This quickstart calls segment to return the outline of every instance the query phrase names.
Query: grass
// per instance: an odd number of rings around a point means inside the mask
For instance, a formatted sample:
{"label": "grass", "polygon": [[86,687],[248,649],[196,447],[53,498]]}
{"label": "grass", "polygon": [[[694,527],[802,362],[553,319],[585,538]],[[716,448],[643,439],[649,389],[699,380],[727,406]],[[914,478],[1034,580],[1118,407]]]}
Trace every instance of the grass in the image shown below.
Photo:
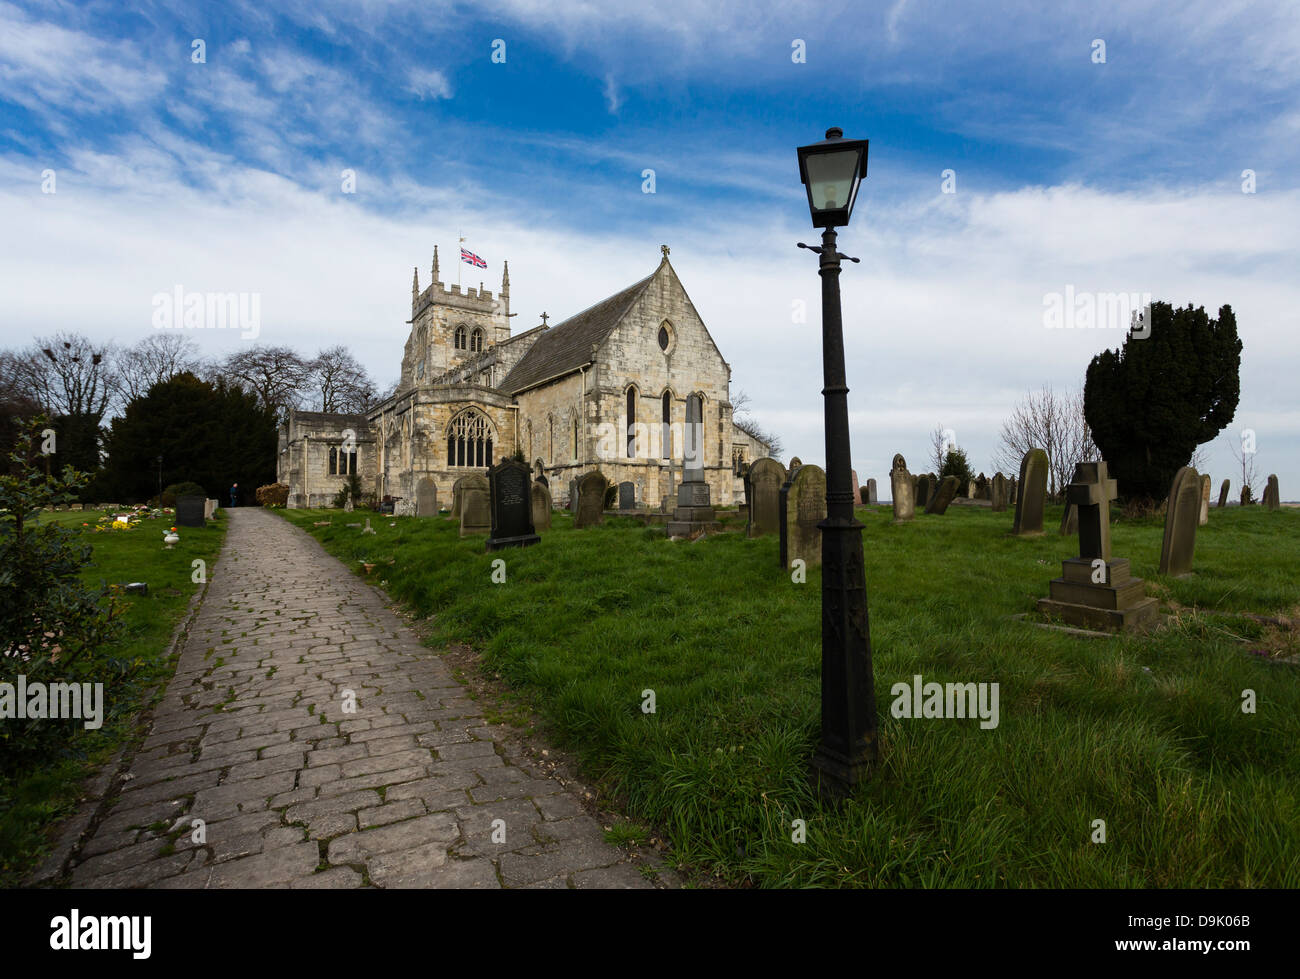
{"label": "grass", "polygon": [[[148,595],[124,593],[123,636],[96,655],[104,665],[104,725],[96,730],[85,730],[78,721],[48,721],[69,726],[68,737],[52,748],[48,756],[31,761],[17,770],[0,765],[0,887],[18,886],[49,849],[49,827],[75,809],[85,779],[133,737],[135,717],[148,706],[151,691],[174,672],[174,658],[168,655],[171,639],[198,585],[192,581],[192,560],[203,559],[210,573],[225,533],[224,517],[203,528],[180,528],[181,541],[170,552],[163,547],[162,534],[172,517],[149,520],[136,530],[95,532],[81,524],[94,524],[100,513],[63,511],[43,515],[42,520],[59,524],[84,535],[93,548],[91,561],[82,574],[87,585],[144,581],[149,585]],[[3,680],[14,681],[7,668]]]}
{"label": "grass", "polygon": [[[624,517],[578,532],[563,512],[534,548],[486,554],[482,536],[462,539],[448,519],[371,519],[377,535],[363,536],[337,511],[287,511],[283,514],[355,569],[363,559],[378,564],[370,577],[434,625],[436,640],[466,642],[544,717],[550,736],[575,755],[585,773],[670,842],[677,865],[760,886],[1255,887],[1300,884],[1300,673],[1280,660],[1300,652],[1295,633],[1233,613],[1300,614],[1295,568],[1300,548],[1300,510],[1216,509],[1198,535],[1195,577],[1173,581],[1156,574],[1163,523],[1158,519],[1113,522],[1114,550],[1172,611],[1167,627],[1152,636],[1090,639],[1034,628],[1012,616],[1031,612],[1078,543],[1054,533],[1061,509],[1049,507],[1045,537],[1009,538],[1012,514],[961,506],[896,527],[885,507],[862,509],[882,760],[874,778],[841,806],[820,802],[808,785],[807,766],[819,732],[820,570],[798,585],[778,567],[776,539],[724,534],[695,543],[675,542]],[[1000,725],[984,731],[976,720],[906,720],[890,715],[890,687],[918,673],[927,681],[1000,683]],[[491,561],[506,560],[506,582],[493,585]],[[806,842],[792,842],[794,819],[806,820]],[[1257,696],[1256,713],[1241,711],[1245,689]],[[1095,820],[1105,821],[1106,843],[1092,843]],[[645,690],[655,691],[656,712],[641,711]]]}

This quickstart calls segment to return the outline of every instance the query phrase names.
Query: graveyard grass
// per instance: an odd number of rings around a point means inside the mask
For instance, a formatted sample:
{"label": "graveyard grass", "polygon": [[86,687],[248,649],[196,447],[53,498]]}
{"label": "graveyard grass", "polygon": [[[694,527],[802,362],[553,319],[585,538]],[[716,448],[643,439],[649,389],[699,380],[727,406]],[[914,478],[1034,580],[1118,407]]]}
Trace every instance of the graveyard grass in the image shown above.
{"label": "graveyard grass", "polygon": [[[1194,577],[1176,581],[1157,574],[1163,519],[1112,520],[1114,548],[1170,614],[1165,629],[1148,637],[1085,638],[1036,628],[1013,617],[1033,611],[1064,558],[1077,555],[1077,538],[1057,536],[1062,507],[1047,507],[1044,537],[1011,538],[1012,513],[960,505],[894,527],[890,507],[861,507],[882,761],[873,779],[842,807],[819,803],[805,775],[819,733],[820,569],[799,585],[777,566],[777,538],[722,534],[695,543],[675,542],[624,517],[576,532],[562,511],[536,547],[487,554],[482,535],[461,539],[450,519],[374,518],[375,536],[362,536],[339,511],[284,511],[354,569],[371,560],[390,595],[432,621],[436,640],[467,642],[532,705],[546,730],[629,815],[658,828],[693,879],[761,886],[962,887],[1294,887],[1300,885],[1300,668],[1282,661],[1300,653],[1300,635],[1240,614],[1300,615],[1295,573],[1300,544],[1300,510],[1211,509],[1209,526],[1198,528]],[[1000,683],[1000,726],[984,731],[977,720],[907,720],[891,717],[891,686],[918,674],[928,681]],[[492,560],[505,559],[507,582],[491,583]],[[792,842],[794,819],[806,820],[806,843]],[[1245,690],[1256,692],[1257,713],[1241,710]],[[1092,843],[1095,820],[1105,820],[1106,843]],[[655,691],[656,713],[641,711],[645,690]]]}
{"label": "graveyard grass", "polygon": [[136,735],[134,722],[174,672],[175,658],[169,655],[173,635],[199,585],[192,583],[192,560],[203,558],[210,572],[226,532],[224,516],[203,528],[179,528],[180,543],[166,551],[161,536],[174,517],[146,521],[137,530],[93,532],[83,522],[93,525],[100,511],[44,513],[41,521],[54,522],[83,534],[94,550],[81,578],[92,588],[107,583],[142,581],[149,583],[149,595],[124,594],[123,632],[116,642],[96,654],[104,664],[104,725],[96,731],[85,730],[79,721],[48,721],[69,725],[69,737],[52,747],[48,757],[31,760],[17,771],[0,764],[0,887],[16,887],[36,866],[51,842],[48,836],[57,821],[75,811],[86,778]]}

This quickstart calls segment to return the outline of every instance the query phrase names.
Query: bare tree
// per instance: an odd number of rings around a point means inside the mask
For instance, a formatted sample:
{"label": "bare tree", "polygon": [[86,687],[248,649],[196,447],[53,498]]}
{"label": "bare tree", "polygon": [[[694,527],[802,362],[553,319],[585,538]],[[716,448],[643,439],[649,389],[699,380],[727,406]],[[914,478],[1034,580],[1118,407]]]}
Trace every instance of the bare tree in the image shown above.
{"label": "bare tree", "polygon": [[937,474],[942,472],[945,459],[948,450],[956,447],[955,440],[951,437],[951,432],[940,423],[930,434],[928,446],[931,471]]}
{"label": "bare tree", "polygon": [[123,405],[146,395],[153,385],[168,381],[183,372],[199,374],[203,368],[197,344],[189,338],[176,333],[159,333],[149,336],[132,346],[120,351],[117,358],[118,398]]}
{"label": "bare tree", "polygon": [[363,413],[377,401],[376,385],[365,369],[343,345],[337,345],[321,351],[310,364],[310,381],[315,387],[317,396],[314,401],[322,412]]}
{"label": "bare tree", "polygon": [[1049,460],[1049,492],[1054,496],[1070,483],[1077,463],[1098,459],[1099,455],[1084,415],[1082,390],[1070,391],[1063,395],[1056,394],[1050,386],[1045,386],[1038,392],[1030,392],[1014,407],[1011,417],[1002,425],[998,449],[993,459],[994,466],[1008,475],[1017,476],[1023,455],[1031,448],[1040,448],[1047,452]]}
{"label": "bare tree", "polygon": [[117,384],[111,345],[97,345],[81,334],[60,332],[51,337],[37,338],[33,346],[7,359],[5,370],[13,389],[38,404],[51,420],[58,436],[56,454],[66,463],[84,471],[95,471],[100,465],[101,428]]}
{"label": "bare tree", "polygon": [[739,389],[731,395],[732,421],[736,428],[768,446],[770,456],[774,458],[780,455],[784,447],[780,437],[763,429],[758,422],[749,412],[751,399],[747,393]]}
{"label": "bare tree", "polygon": [[227,381],[257,395],[263,405],[279,414],[298,406],[302,397],[302,391],[310,375],[310,364],[291,348],[284,346],[259,346],[231,353],[214,372]]}
{"label": "bare tree", "polygon": [[1256,486],[1257,474],[1255,460],[1256,454],[1252,445],[1248,448],[1244,441],[1228,437],[1229,450],[1241,468],[1241,487],[1248,487],[1252,490],[1251,499],[1257,499],[1253,491]]}

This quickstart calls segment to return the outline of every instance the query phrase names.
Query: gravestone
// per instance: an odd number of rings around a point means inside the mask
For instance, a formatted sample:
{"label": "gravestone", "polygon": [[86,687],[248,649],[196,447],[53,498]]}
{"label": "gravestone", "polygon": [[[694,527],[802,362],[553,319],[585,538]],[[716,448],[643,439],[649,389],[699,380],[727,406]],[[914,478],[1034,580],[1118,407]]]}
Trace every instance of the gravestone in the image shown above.
{"label": "gravestone", "polygon": [[1263,501],[1264,505],[1270,510],[1276,510],[1280,509],[1280,495],[1278,478],[1275,474],[1271,474],[1268,478]]}
{"label": "gravestone", "polygon": [[204,521],[213,519],[215,512],[215,501],[211,499],[205,499],[204,504]]}
{"label": "gravestone", "polygon": [[917,477],[916,484],[915,498],[916,506],[921,507],[925,507],[928,503],[929,499],[933,493],[934,488],[929,475],[924,474]]}
{"label": "gravestone", "polygon": [[803,465],[803,464],[800,458],[796,456],[791,459],[790,465],[788,471],[791,474]]}
{"label": "gravestone", "polygon": [[549,489],[549,479],[544,473],[540,473],[536,476],[534,481],[540,483]]}
{"label": "gravestone", "polygon": [[577,500],[573,525],[576,529],[603,523],[604,499],[608,485],[606,478],[597,469],[585,474],[576,481],[576,496]]}
{"label": "gravestone", "polygon": [[1064,509],[1061,523],[1058,532],[1060,536],[1071,536],[1078,532],[1078,513],[1077,506],[1071,502],[1067,498]]}
{"label": "gravestone", "polygon": [[990,482],[990,498],[993,512],[1003,512],[1007,509],[1010,489],[1008,480],[998,471]]}
{"label": "gravestone", "polygon": [[624,481],[619,484],[618,489],[618,508],[621,510],[631,510],[635,508],[635,487],[633,483],[629,481]]}
{"label": "gravestone", "polygon": [[1211,477],[1207,474],[1201,475],[1201,498],[1198,522],[1200,526],[1204,526],[1208,524],[1208,515],[1210,506],[1211,484]]}
{"label": "gravestone", "polygon": [[532,516],[535,531],[549,530],[551,526],[552,510],[552,501],[548,486],[539,479],[533,482],[530,493]]}
{"label": "gravestone", "polygon": [[569,485],[569,499],[568,508],[570,512],[576,514],[578,501],[578,479],[571,479]]}
{"label": "gravestone", "polygon": [[1074,626],[1116,632],[1143,630],[1156,622],[1158,615],[1157,599],[1146,597],[1143,580],[1130,577],[1129,560],[1112,558],[1109,519],[1109,504],[1116,494],[1116,480],[1109,478],[1106,462],[1077,464],[1073,481],[1066,489],[1066,498],[1078,511],[1080,556],[1062,561],[1062,576],[1050,582],[1049,598],[1037,600],[1038,611],[1057,617]]}
{"label": "gravestone", "polygon": [[964,497],[969,500],[973,500],[977,499],[978,488],[975,479],[967,480],[964,490]]}
{"label": "gravestone", "polygon": [[856,470],[851,470],[852,499],[855,505],[860,501],[860,484]]}
{"label": "gravestone", "polygon": [[704,451],[702,401],[697,395],[687,397],[684,434],[683,479],[677,490],[677,505],[671,521],[667,525],[666,530],[668,537],[683,537],[720,531],[721,527],[711,503],[710,488],[704,477]]}
{"label": "gravestone", "polygon": [[1019,536],[1029,536],[1042,534],[1048,470],[1048,458],[1045,450],[1032,448],[1023,455],[1018,483],[1019,498],[1017,502],[1012,533]]}
{"label": "gravestone", "polygon": [[761,458],[752,464],[745,479],[746,499],[748,506],[748,521],[745,535],[750,538],[779,532],[780,491],[785,471],[779,462],[770,458]]}
{"label": "gravestone", "polygon": [[1249,485],[1243,485],[1240,495],[1240,505],[1244,507],[1250,505],[1253,500],[1251,488]]}
{"label": "gravestone", "polygon": [[814,465],[803,465],[795,474],[787,489],[783,487],[783,514],[780,553],[781,566],[788,569],[794,560],[803,560],[808,567],[821,564],[821,528],[817,525],[827,517],[826,478],[823,469]]}
{"label": "gravestone", "polygon": [[490,532],[492,528],[488,492],[475,485],[469,485],[462,489],[460,511],[460,529],[459,533],[461,537]]}
{"label": "gravestone", "polygon": [[894,523],[900,523],[913,519],[915,508],[915,485],[914,478],[907,470],[904,457],[900,454],[895,454],[890,475]]}
{"label": "gravestone", "polygon": [[391,515],[398,516],[415,516],[417,512],[417,505],[415,501],[399,498],[394,502]]}
{"label": "gravestone", "polygon": [[1226,507],[1227,500],[1230,488],[1230,479],[1224,479],[1221,487],[1218,504],[1218,508],[1222,508]]}
{"label": "gravestone", "polygon": [[956,475],[950,475],[943,480],[927,505],[925,512],[928,514],[943,515],[956,495],[959,488],[960,480]]}
{"label": "gravestone", "polygon": [[466,490],[471,488],[480,490],[486,496],[488,492],[487,477],[480,473],[470,473],[462,476],[455,480],[452,487],[452,503],[450,516],[458,520],[463,512],[464,494]]}
{"label": "gravestone", "polygon": [[981,472],[975,481],[975,494],[974,498],[980,500],[990,500],[990,487],[988,478]]}
{"label": "gravestone", "polygon": [[875,478],[869,478],[867,482],[866,491],[866,497],[865,502],[871,504],[878,504],[878,495],[877,484]]}
{"label": "gravestone", "polygon": [[1009,504],[1014,505],[1017,503],[1018,497],[1018,493],[1017,478],[1012,476],[1009,480],[1009,491],[1008,500]]}
{"label": "gravestone", "polygon": [[345,501],[343,509],[346,513],[350,513],[354,511],[354,502],[349,494],[349,498]]}
{"label": "gravestone", "polygon": [[419,480],[416,487],[415,517],[430,517],[436,515],[438,511],[437,502],[437,486],[431,477],[426,476]]}
{"label": "gravestone", "polygon": [[1190,467],[1181,467],[1176,474],[1169,493],[1159,567],[1160,573],[1183,577],[1192,571],[1196,533],[1199,520],[1201,497],[1201,480],[1195,469]]}
{"label": "gravestone", "polygon": [[205,523],[205,516],[206,498],[198,495],[187,495],[176,498],[176,520],[177,526],[192,527],[202,527]]}
{"label": "gravestone", "polygon": [[532,502],[530,488],[530,468],[524,463],[509,458],[488,469],[490,524],[490,532],[485,548],[489,552],[511,547],[523,547],[538,543],[540,538],[536,533],[532,517]]}

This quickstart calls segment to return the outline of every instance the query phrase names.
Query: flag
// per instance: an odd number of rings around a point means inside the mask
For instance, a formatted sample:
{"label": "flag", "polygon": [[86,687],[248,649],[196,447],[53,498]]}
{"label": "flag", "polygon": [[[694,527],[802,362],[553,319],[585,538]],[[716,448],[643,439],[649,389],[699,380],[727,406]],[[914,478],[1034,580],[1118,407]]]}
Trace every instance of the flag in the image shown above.
{"label": "flag", "polygon": [[461,247],[461,258],[463,262],[467,263],[479,268],[487,268],[487,262],[475,254]]}

